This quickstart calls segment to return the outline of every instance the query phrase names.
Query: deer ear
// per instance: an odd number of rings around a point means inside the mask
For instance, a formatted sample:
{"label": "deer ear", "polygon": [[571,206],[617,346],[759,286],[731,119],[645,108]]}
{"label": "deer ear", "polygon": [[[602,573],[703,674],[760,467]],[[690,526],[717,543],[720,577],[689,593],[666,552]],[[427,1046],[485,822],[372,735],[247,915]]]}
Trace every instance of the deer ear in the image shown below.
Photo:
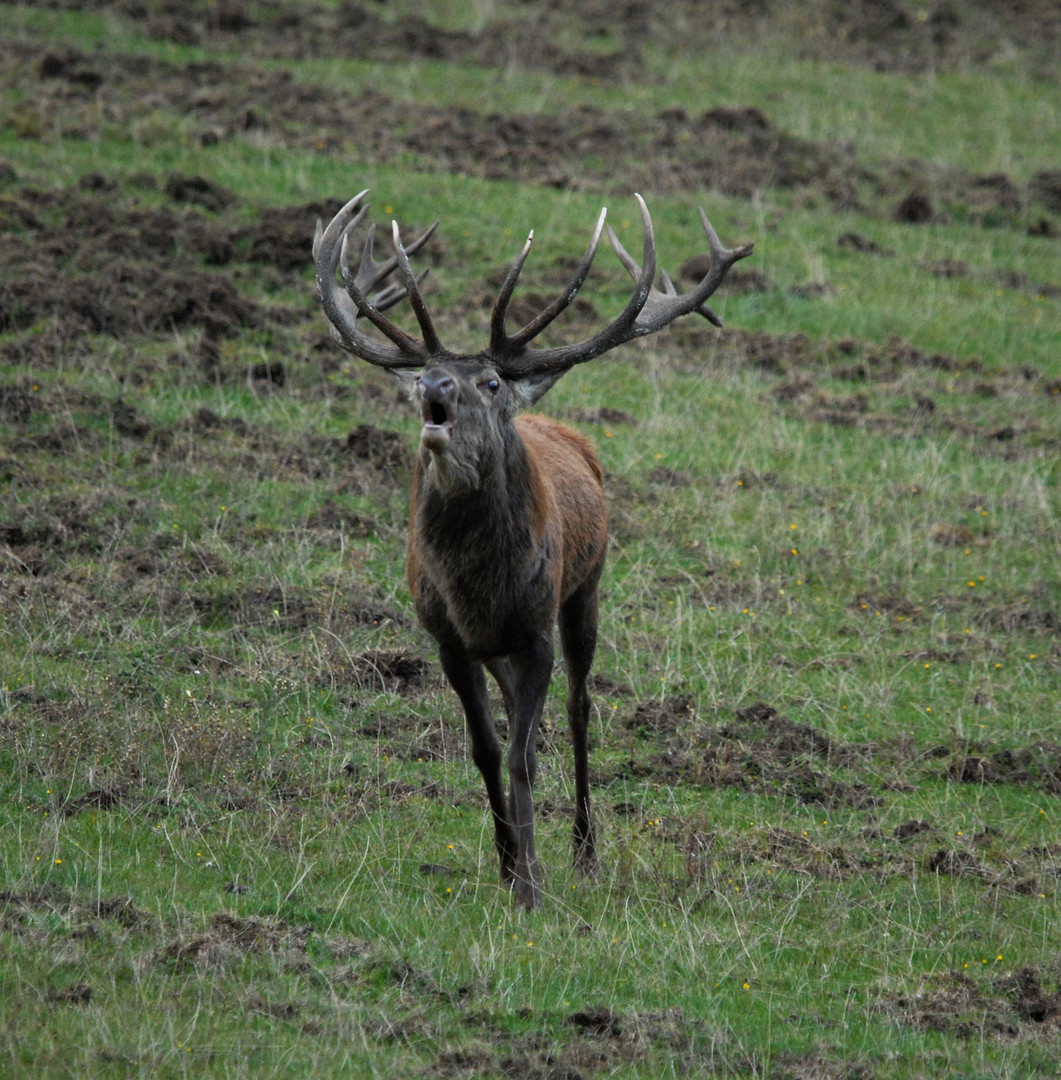
{"label": "deer ear", "polygon": [[509,385],[523,408],[532,406],[544,396],[564,374],[565,370],[532,372],[522,376],[509,378]]}
{"label": "deer ear", "polygon": [[420,373],[419,369],[393,369],[387,369],[398,384],[402,391],[409,400],[415,403],[417,399],[416,394],[416,386]]}

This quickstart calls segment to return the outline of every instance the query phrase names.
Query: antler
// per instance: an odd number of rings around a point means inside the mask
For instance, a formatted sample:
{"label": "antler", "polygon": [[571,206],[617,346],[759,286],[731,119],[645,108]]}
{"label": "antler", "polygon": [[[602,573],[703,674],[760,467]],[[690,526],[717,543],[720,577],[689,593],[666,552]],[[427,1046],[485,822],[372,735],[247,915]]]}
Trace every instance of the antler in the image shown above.
{"label": "antler", "polygon": [[[694,311],[702,315],[715,326],[722,328],[723,322],[704,301],[717,290],[733,262],[750,255],[755,245],[749,243],[731,251],[724,247],[702,208],[699,208],[700,219],[709,243],[711,262],[708,272],[694,290],[682,295],[677,294],[670,276],[664,271],[659,271],[664,288],[663,292],[653,287],[636,323],[640,333],[652,333],[679,317]],[[638,281],[642,273],[641,269],[625,250],[609,225],[609,238],[618,256],[634,280]],[[647,229],[651,228],[645,204],[638,194]]]}
{"label": "antler", "polygon": [[[634,338],[654,333],[685,314],[697,312],[719,327],[723,323],[706,303],[735,262],[751,254],[755,245],[749,242],[734,249],[724,248],[702,209],[699,214],[709,244],[711,261],[707,274],[693,289],[679,295],[666,272],[659,273],[663,289],[655,288],[656,262],[654,231],[647,205],[640,195],[635,195],[641,213],[643,233],[642,265],[638,264],[624,248],[609,225],[606,230],[616,253],[636,284],[633,294],[620,314],[600,332],[578,343],[554,348],[531,349],[527,346],[572,303],[589,274],[605,225],[606,209],[602,209],[588,247],[567,287],[539,314],[513,335],[505,329],[508,307],[533,241],[533,230],[504,281],[492,312],[490,343],[480,356],[494,364],[502,375],[516,378],[534,374],[561,373]],[[403,247],[396,222],[393,226],[394,257],[377,263],[372,253],[375,228],[370,225],[356,276],[350,273],[346,255],[349,235],[362,221],[369,205],[361,205],[367,189],[350,201],[324,230],[319,221],[313,247],[318,294],[341,346],[371,363],[388,368],[421,368],[431,359],[453,356],[440,343],[418,286],[424,275],[415,276],[408,259],[434,231],[437,221],[407,248]],[[420,341],[391,323],[380,312],[408,295],[423,336]],[[390,340],[389,345],[366,336],[355,324],[362,315]],[[368,300],[368,294],[397,269],[400,279]],[[339,269],[345,291],[339,289],[335,276]]]}
{"label": "antler", "polygon": [[635,282],[633,295],[617,318],[594,336],[576,344],[550,349],[527,350],[525,344],[568,305],[584,280],[596,249],[606,212],[602,210],[592,242],[568,290],[518,334],[509,337],[503,333],[504,309],[526,254],[527,247],[509,275],[494,311],[491,355],[499,353],[499,366],[505,375],[518,376],[534,373],[562,372],[578,364],[592,359],[633,338],[657,332],[676,319],[695,310],[719,327],[722,321],[706,304],[706,299],[715,292],[733,263],[753,252],[754,245],[750,242],[732,250],[724,248],[701,208],[700,215],[710,245],[711,261],[709,271],[695,288],[684,294],[678,294],[669,276],[661,271],[662,291],[652,284],[657,269],[653,226],[645,200],[637,193],[643,228],[643,253],[641,266],[629,255],[609,225],[608,235],[615,251]]}
{"label": "antler", "polygon": [[[342,347],[370,363],[387,368],[420,368],[432,355],[441,355],[442,351],[419,289],[419,283],[427,274],[426,270],[416,277],[411,269],[407,255],[417,252],[440,224],[437,220],[406,248],[402,247],[396,222],[393,226],[394,257],[378,262],[374,256],[375,224],[369,225],[356,274],[351,272],[347,256],[350,237],[363,221],[371,204],[363,201],[369,191],[365,189],[347,203],[325,228],[318,219],[312,248],[316,271],[317,293],[331,325],[333,335]],[[419,341],[385,318],[382,313],[408,295],[421,325],[424,341]],[[364,316],[391,341],[390,345],[379,342],[363,333],[356,323],[358,316]],[[370,296],[397,268],[400,279]],[[335,280],[339,270],[345,291],[341,290]]]}

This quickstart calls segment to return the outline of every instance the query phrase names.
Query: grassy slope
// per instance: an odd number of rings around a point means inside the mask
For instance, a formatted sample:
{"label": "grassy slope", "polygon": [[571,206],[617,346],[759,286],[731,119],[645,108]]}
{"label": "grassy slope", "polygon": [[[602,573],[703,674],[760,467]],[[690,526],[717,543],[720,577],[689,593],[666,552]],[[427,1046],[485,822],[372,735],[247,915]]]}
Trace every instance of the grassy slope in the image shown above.
{"label": "grassy slope", "polygon": [[[321,364],[308,273],[273,277],[237,260],[241,290],[296,314],[221,341],[221,379],[204,380],[197,365],[198,331],[55,341],[46,318],[7,333],[1,385],[41,397],[26,419],[5,410],[3,522],[23,535],[0,576],[4,665],[0,745],[4,1066],[17,1074],[150,1075],[623,1075],[1032,1075],[1057,1061],[1056,1025],[1031,1018],[1028,968],[1046,998],[1057,992],[1058,646],[1058,298],[1035,287],[1056,280],[1056,241],[1025,233],[1040,208],[991,228],[963,221],[913,227],[888,220],[892,194],[839,213],[811,186],[740,197],[701,190],[650,199],[667,266],[696,250],[694,206],[704,202],[724,239],[754,238],[767,289],[723,298],[729,336],[687,326],[567,376],[547,405],[593,434],[609,475],[614,535],[603,614],[594,762],[604,850],[601,880],[586,886],[566,869],[569,784],[560,677],[551,695],[539,802],[550,897],[545,912],[518,918],[498,889],[477,777],[465,757],[458,713],[434,670],[403,692],[378,687],[362,657],[433,652],[413,622],[401,572],[405,480],[334,450],[363,421],[415,440],[415,424],[381,379],[350,364]],[[649,127],[662,106],[760,105],[780,131],[851,144],[867,166],[919,157],[938,170],[1004,171],[1020,184],[1058,160],[1057,87],[1006,67],[903,77],[777,57],[767,68],[736,41],[723,69],[660,55],[622,84],[436,64],[284,62],[305,84],[501,110],[561,113],[573,94]],[[161,191],[128,183],[133,174],[200,173],[244,197],[225,217],[234,231],[267,207],[346,195],[369,184],[404,222],[443,217],[445,257],[434,288],[447,340],[478,340],[483,276],[535,226],[531,287],[546,289],[586,232],[603,195],[433,172],[434,162],[376,160],[354,145],[320,155],[273,131],[198,146],[195,121],[161,103],[76,139],[26,91],[28,64],[12,56],[3,92],[16,107],[0,143],[21,184],[68,193],[91,170],[117,179],[122,207],[165,205]],[[213,50],[162,44],[121,18],[0,9],[18,39],[187,61]],[[282,357],[288,377],[280,390],[242,376],[246,366]],[[734,714],[761,699],[800,728]],[[852,230],[895,255],[873,257],[836,244]],[[595,276],[600,311],[619,301],[618,273]],[[149,427],[146,439],[119,423],[119,397]],[[634,225],[630,205],[606,193],[623,235]],[[195,426],[200,408],[249,428]],[[925,268],[943,258],[967,268],[948,278]],[[826,281],[831,292],[806,299],[789,288]]]}

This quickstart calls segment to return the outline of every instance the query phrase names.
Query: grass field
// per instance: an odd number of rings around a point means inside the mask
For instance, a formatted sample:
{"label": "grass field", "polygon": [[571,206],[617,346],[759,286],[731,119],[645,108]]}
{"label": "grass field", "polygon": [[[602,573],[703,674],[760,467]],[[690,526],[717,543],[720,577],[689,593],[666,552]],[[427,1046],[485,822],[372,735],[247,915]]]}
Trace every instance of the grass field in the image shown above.
{"label": "grass field", "polygon": [[[747,1075],[778,1080],[1055,1076],[1061,1073],[1061,95],[1054,5],[948,4],[675,5],[669,19],[599,4],[98,3],[0,4],[0,1076],[588,1078]],[[314,297],[309,251],[314,222],[369,186],[378,223],[442,224],[425,253],[427,300],[448,346],[481,348],[500,273],[535,229],[519,299],[541,306],[564,284],[602,206],[631,251],[639,242],[634,190],[651,206],[661,264],[674,274],[705,247],[695,208],[703,205],[726,244],[757,244],[713,302],[727,329],[687,322],[567,374],[542,409],[591,435],[606,470],[611,526],[594,689],[591,764],[602,870],[588,883],[569,868],[573,782],[559,670],[546,708],[536,800],[547,891],[543,911],[518,914],[499,884],[485,799],[431,641],[417,626],[403,575],[408,486],[419,423],[388,378],[335,348]],[[607,250],[552,345],[590,333],[625,302],[623,269]]]}

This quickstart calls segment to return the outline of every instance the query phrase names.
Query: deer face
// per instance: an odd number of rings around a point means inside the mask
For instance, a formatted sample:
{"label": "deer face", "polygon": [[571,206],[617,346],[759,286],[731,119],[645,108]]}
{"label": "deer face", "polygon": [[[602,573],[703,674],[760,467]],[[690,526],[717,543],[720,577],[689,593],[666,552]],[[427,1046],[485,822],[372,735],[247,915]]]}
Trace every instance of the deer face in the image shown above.
{"label": "deer face", "polygon": [[421,446],[434,453],[457,452],[481,440],[480,435],[484,428],[497,426],[497,420],[504,417],[504,403],[508,395],[498,374],[492,368],[461,362],[444,365],[438,364],[425,368],[414,381],[415,402],[419,407],[422,421]]}
{"label": "deer face", "polygon": [[401,373],[402,381],[422,420],[420,444],[438,486],[451,494],[479,488],[484,477],[503,456],[506,432],[514,415],[533,399],[533,390],[529,397],[523,380],[505,379],[491,364],[464,359],[432,363],[418,373]]}

